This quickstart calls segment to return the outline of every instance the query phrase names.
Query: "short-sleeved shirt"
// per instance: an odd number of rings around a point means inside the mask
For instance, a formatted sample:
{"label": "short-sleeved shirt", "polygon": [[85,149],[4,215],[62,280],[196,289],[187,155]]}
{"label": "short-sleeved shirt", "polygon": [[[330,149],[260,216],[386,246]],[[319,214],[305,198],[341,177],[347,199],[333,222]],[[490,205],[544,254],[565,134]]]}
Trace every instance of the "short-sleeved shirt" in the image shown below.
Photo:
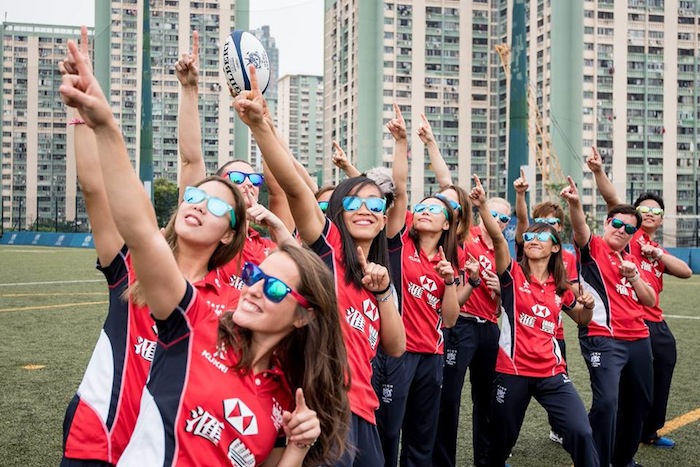
{"label": "short-sleeved shirt", "polygon": [[[495,254],[493,248],[487,245],[484,235],[479,226],[472,226],[470,233],[470,237],[463,245],[462,256],[459,264],[464,267],[469,253],[478,260],[480,267],[482,279],[486,279],[485,269],[496,273],[495,260]],[[461,307],[460,312],[464,312],[482,319],[495,323],[497,322],[498,303],[496,295],[491,290],[483,284],[474,288],[465,304]]]}
{"label": "short-sleeved shirt", "polygon": [[589,242],[584,246],[578,249],[581,270],[580,281],[585,290],[591,293],[595,299],[592,321],[586,326],[579,326],[579,337],[598,336],[610,337],[622,340],[631,341],[645,338],[649,336],[649,331],[644,321],[644,307],[639,302],[633,286],[619,271],[620,261],[620,255],[625,260],[633,262],[639,267],[639,262],[634,256],[624,251],[619,253],[613,251],[601,237],[591,235]]}
{"label": "short-sleeved shirt", "polygon": [[[562,259],[566,272],[568,282],[572,284],[578,283],[579,279],[579,275],[577,263],[575,255],[562,247],[561,251],[562,253]],[[516,242],[516,258],[519,263],[524,255],[524,243],[520,243]],[[565,337],[564,332],[564,320],[562,319],[557,329],[556,336],[557,340],[564,340]]]}
{"label": "short-sleeved shirt", "polygon": [[543,283],[539,283],[534,277],[527,278],[519,264],[512,261],[510,265],[500,277],[501,289],[501,297],[504,314],[502,321],[496,368],[496,372],[531,377],[547,377],[566,372],[566,367],[556,337],[556,330],[561,319],[561,308],[572,309],[576,301],[574,294],[568,289],[561,297],[557,294],[556,285],[552,275]]}
{"label": "short-sleeved shirt", "polygon": [[[64,426],[65,457],[73,459],[93,459],[116,464],[132,435],[138,414],[143,390],[155,352],[157,336],[154,321],[146,307],[141,307],[121,299],[128,287],[136,280],[128,250],[125,245],[108,266],[102,267],[98,262],[98,268],[105,275],[109,288],[109,311],[93,353],[78,390],[67,410]],[[203,306],[215,316],[232,307],[237,298],[225,284],[225,280],[218,269],[214,269],[202,280],[196,283],[204,302]]]}
{"label": "short-sleeved shirt", "polygon": [[389,240],[389,251],[392,270],[392,276],[396,281],[400,280],[400,287],[396,287],[399,300],[399,310],[401,314],[406,334],[406,350],[415,353],[444,354],[444,342],[441,312],[442,300],[446,287],[442,278],[433,268],[440,262],[439,253],[430,258],[419,248],[415,244],[409,235],[409,227],[413,222],[413,213],[407,212],[406,223],[402,231]]}
{"label": "short-sleeved shirt", "polygon": [[185,294],[177,307],[167,319],[156,322],[158,329],[158,343],[148,382],[141,399],[141,409],[133,436],[122,457],[119,465],[228,465],[255,466],[265,460],[275,446],[283,446],[282,413],[292,408],[292,394],[280,370],[275,368],[259,373],[235,371],[233,367],[238,360],[238,355],[231,349],[218,342],[218,316],[210,312],[205,298],[188,282]]}
{"label": "short-sleeved shirt", "polygon": [[[650,307],[644,305],[645,319],[652,322],[659,322],[663,321],[663,310],[659,307],[660,294],[663,290],[663,277],[665,270],[665,264],[660,261],[651,259],[641,254],[641,243],[652,246],[660,249],[660,245],[652,239],[643,230],[639,229],[635,234],[630,242],[629,246],[631,254],[637,258],[639,262],[641,276],[655,291],[657,295],[655,305]],[[665,254],[668,251],[663,250]]]}
{"label": "short-sleeved shirt", "polygon": [[235,257],[221,268],[227,279],[228,285],[241,291],[243,284],[239,277],[244,262],[248,261],[258,265],[268,256],[270,252],[277,248],[277,244],[268,238],[261,237],[259,233],[253,228],[248,228],[247,236],[244,243],[242,252]]}
{"label": "short-sleeved shirt", "polygon": [[327,217],[322,235],[309,247],[317,253],[333,273],[338,304],[338,309],[341,316],[342,329],[348,355],[349,366],[351,373],[351,385],[348,395],[351,411],[368,422],[376,425],[375,411],[379,406],[379,401],[371,383],[372,373],[371,361],[375,357],[380,338],[380,315],[376,299],[372,293],[351,283],[345,283],[345,261],[342,241],[339,230]]}

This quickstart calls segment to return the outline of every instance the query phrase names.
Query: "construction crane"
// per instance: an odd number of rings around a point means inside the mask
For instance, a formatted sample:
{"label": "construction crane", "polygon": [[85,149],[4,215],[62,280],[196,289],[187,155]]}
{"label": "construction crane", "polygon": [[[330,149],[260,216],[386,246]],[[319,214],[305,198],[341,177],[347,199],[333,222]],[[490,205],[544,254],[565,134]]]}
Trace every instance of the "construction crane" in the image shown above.
{"label": "construction crane", "polygon": [[[537,93],[533,85],[529,82],[527,90],[528,114],[528,137],[529,147],[534,153],[536,163],[542,177],[542,186],[546,189],[550,196],[556,198],[563,184],[566,180],[563,174],[560,163],[552,146],[548,131],[543,122],[543,118],[538,106],[536,97]],[[494,46],[499,55],[507,80],[511,79],[511,49],[506,43]]]}

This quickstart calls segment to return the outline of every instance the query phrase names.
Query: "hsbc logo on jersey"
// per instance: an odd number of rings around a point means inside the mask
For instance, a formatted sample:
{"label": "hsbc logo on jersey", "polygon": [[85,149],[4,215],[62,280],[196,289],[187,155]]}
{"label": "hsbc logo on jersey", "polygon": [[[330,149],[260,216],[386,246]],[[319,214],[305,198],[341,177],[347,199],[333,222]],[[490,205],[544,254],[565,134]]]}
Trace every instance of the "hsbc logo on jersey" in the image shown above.
{"label": "hsbc logo on jersey", "polygon": [[488,270],[492,270],[492,263],[490,259],[487,256],[483,255],[479,255],[478,261],[482,268]]}
{"label": "hsbc logo on jersey", "polygon": [[535,305],[532,307],[532,311],[534,315],[542,318],[546,318],[552,314],[548,308],[548,307],[540,305]]}
{"label": "hsbc logo on jersey", "polygon": [[430,292],[434,292],[437,288],[436,282],[433,280],[424,275],[419,278],[421,284],[424,289]]}
{"label": "hsbc logo on jersey", "polygon": [[376,322],[379,318],[378,308],[374,302],[370,299],[365,299],[363,302],[363,312],[372,322]]}
{"label": "hsbc logo on jersey", "polygon": [[227,399],[223,401],[225,418],[231,425],[237,431],[242,435],[258,435],[258,426],[256,417],[252,410],[242,401],[237,398],[232,399]]}

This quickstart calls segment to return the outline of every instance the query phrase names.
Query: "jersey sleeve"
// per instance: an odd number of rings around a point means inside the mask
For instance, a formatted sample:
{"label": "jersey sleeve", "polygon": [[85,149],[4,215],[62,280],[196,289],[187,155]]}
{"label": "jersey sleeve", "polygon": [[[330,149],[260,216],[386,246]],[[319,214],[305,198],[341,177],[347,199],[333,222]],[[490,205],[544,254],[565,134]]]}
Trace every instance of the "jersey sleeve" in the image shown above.
{"label": "jersey sleeve", "polygon": [[109,286],[113,286],[122,280],[126,277],[130,267],[130,257],[127,245],[123,245],[121,249],[107,266],[102,266],[98,258],[96,265],[96,269],[103,273]]}

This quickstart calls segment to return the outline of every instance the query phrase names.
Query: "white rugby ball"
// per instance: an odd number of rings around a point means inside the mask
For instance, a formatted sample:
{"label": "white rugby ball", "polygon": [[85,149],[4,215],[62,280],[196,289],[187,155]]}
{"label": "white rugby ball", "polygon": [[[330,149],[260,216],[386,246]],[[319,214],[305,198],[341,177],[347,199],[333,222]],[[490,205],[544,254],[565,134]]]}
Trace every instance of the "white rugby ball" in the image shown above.
{"label": "white rugby ball", "polygon": [[227,37],[222,50],[223,71],[228,82],[235,94],[252,89],[249,77],[249,65],[255,65],[257,78],[260,89],[264,93],[268,86],[270,79],[270,62],[266,51],[261,42],[250,32],[239,30],[235,30]]}

